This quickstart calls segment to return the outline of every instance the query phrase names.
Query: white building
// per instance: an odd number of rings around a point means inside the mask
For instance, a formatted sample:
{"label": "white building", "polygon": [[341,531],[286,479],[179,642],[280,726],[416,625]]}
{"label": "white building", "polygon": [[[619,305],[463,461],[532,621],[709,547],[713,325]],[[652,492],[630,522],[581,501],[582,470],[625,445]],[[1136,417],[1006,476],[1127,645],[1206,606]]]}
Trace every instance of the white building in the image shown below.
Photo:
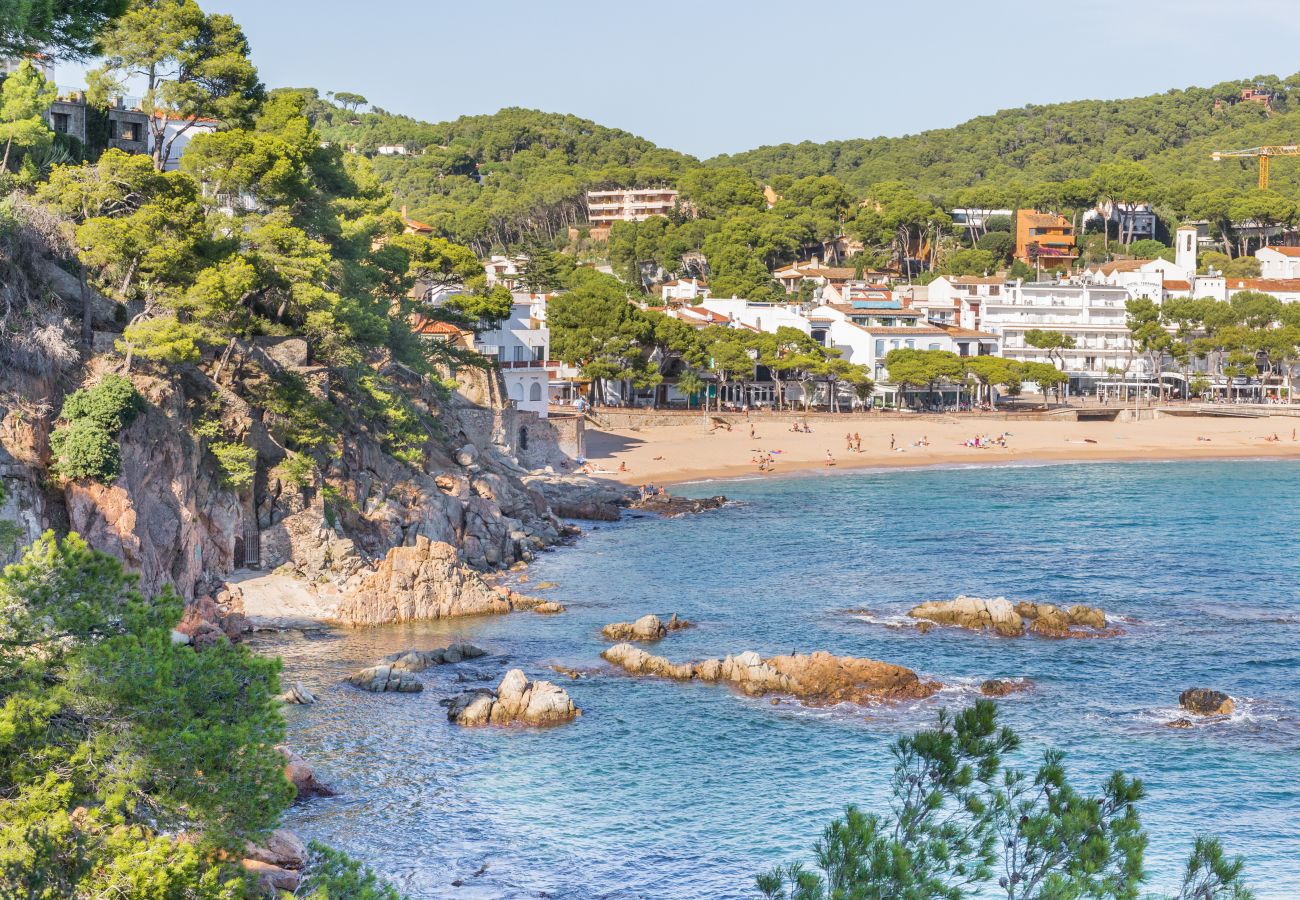
{"label": "white building", "polygon": [[492,255],[484,265],[489,288],[501,283],[512,290],[517,288],[528,261],[526,256],[512,256]]}
{"label": "white building", "polygon": [[[187,146],[197,136],[214,132],[219,129],[220,123],[214,119],[185,119],[169,117],[166,121],[162,138],[164,147],[169,147],[169,155],[164,167],[164,171],[172,171],[177,169]],[[151,127],[148,136],[148,152],[154,152],[154,139]]]}
{"label": "white building", "polygon": [[709,298],[709,292],[706,282],[702,279],[690,278],[692,279],[675,279],[661,284],[661,294],[662,300],[665,304],[676,303],[695,303]]}
{"label": "white building", "polygon": [[1277,246],[1261,248],[1255,252],[1255,258],[1260,261],[1261,271],[1260,277],[1264,279],[1287,279],[1300,278],[1300,247]]}
{"label": "white building", "polygon": [[1149,203],[1114,203],[1107,201],[1084,213],[1082,220],[1085,230],[1090,223],[1095,221],[1108,223],[1113,233],[1126,237],[1131,233],[1133,240],[1154,239],[1158,223],[1157,217]]}
{"label": "white building", "polygon": [[381,145],[376,148],[376,154],[383,156],[408,156],[408,148],[402,144],[393,144],[391,145]]}
{"label": "white building", "polygon": [[558,366],[548,362],[550,334],[544,319],[545,295],[515,294],[510,318],[500,323],[496,329],[479,334],[475,340],[475,349],[496,362],[501,371],[507,397],[520,409],[535,412],[542,417],[547,417],[552,377],[559,378]]}
{"label": "white building", "polygon": [[609,225],[616,221],[641,222],[653,216],[667,216],[673,212],[677,203],[678,191],[666,188],[588,191],[586,195],[589,221],[594,225]]}

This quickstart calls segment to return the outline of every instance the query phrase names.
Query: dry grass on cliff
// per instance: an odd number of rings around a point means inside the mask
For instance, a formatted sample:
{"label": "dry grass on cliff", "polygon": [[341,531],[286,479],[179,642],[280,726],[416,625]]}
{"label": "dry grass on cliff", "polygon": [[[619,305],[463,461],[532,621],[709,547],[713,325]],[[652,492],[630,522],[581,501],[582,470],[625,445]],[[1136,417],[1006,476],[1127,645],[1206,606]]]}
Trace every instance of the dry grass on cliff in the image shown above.
{"label": "dry grass on cliff", "polygon": [[0,364],[39,377],[53,376],[78,360],[78,354],[70,338],[71,326],[60,301],[42,277],[43,260],[72,255],[71,243],[58,218],[47,211],[27,203],[20,195],[13,195],[0,203]]}

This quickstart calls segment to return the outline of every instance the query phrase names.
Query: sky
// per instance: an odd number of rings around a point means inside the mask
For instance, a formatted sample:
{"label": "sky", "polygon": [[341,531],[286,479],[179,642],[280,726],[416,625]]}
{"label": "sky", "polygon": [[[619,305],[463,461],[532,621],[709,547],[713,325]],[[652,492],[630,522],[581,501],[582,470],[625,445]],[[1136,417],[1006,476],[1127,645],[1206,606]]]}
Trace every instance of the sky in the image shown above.
{"label": "sky", "polygon": [[[905,134],[952,125],[1000,109],[1077,99],[1130,97],[1300,69],[1300,21],[1286,0],[1093,0],[1071,3],[1016,0],[826,0],[811,2],[763,0],[496,0],[490,3],[460,0],[198,0],[206,11],[233,14],[251,41],[253,59],[268,87],[293,86],[359,93],[381,108],[433,122],[515,106],[575,114],[702,158],[769,144]],[[55,75],[61,85],[77,85],[78,67],[64,64]]]}

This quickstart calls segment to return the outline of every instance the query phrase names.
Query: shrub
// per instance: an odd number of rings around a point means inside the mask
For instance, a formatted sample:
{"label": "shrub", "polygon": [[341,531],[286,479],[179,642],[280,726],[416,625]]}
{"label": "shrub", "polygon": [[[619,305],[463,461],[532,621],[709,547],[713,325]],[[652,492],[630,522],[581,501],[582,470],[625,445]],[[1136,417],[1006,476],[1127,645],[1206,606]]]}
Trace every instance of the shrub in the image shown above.
{"label": "shrub", "polygon": [[141,321],[126,328],[122,338],[115,342],[116,349],[123,354],[131,350],[136,357],[170,365],[191,364],[199,362],[201,353],[197,343],[199,332],[195,326],[180,323],[176,318],[168,316]]}
{"label": "shrub", "polygon": [[316,465],[314,459],[307,454],[291,453],[275,470],[275,475],[282,480],[295,485],[301,489],[309,486],[315,482]]}
{"label": "shrub", "polygon": [[222,484],[237,491],[253,483],[256,472],[255,466],[257,455],[256,449],[237,442],[214,442],[210,444],[209,449],[215,457],[222,472]]}
{"label": "shrub", "polygon": [[58,476],[70,480],[89,478],[109,483],[120,474],[121,462],[120,450],[116,438],[94,419],[85,418],[75,420],[51,433],[50,444],[55,457],[54,470]]}
{"label": "shrub", "polygon": [[402,896],[394,887],[383,881],[369,868],[345,854],[313,841],[310,846],[311,857],[307,875],[299,889],[298,895],[311,900],[402,900]]}
{"label": "shrub", "polygon": [[92,420],[112,436],[130,424],[144,408],[144,400],[129,379],[123,376],[110,374],[105,376],[92,388],[76,390],[65,399],[60,415],[65,420],[72,422],[78,420]]}

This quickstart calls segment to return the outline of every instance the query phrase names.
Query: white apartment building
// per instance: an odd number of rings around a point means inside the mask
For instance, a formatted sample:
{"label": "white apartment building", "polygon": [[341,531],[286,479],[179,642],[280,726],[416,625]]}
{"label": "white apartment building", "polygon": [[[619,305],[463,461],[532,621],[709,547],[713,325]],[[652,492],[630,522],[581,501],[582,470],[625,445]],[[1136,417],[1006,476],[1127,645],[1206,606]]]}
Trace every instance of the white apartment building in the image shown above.
{"label": "white apartment building", "polygon": [[550,334],[544,320],[545,295],[515,294],[510,318],[502,322],[496,329],[479,334],[475,340],[475,349],[496,362],[501,371],[507,397],[520,409],[535,412],[542,417],[547,417],[552,377],[559,378],[558,366],[548,363]]}
{"label": "white apartment building", "polygon": [[1045,350],[1030,346],[1025,339],[1026,332],[1036,329],[1058,331],[1074,340],[1076,348],[1063,351],[1066,371],[1077,379],[1105,378],[1108,368],[1143,373],[1147,363],[1134,355],[1127,325],[1126,304],[1132,294],[1124,287],[1081,282],[1039,283],[1016,282],[1006,286],[1006,290],[983,301],[978,328],[1001,336],[1002,356],[1018,361],[1055,362]]}
{"label": "white apartment building", "polygon": [[676,190],[665,188],[591,191],[586,192],[589,221],[594,225],[608,225],[618,221],[631,222],[641,222],[653,216],[667,216],[674,210],[679,195]]}
{"label": "white apartment building", "polygon": [[689,279],[675,279],[661,284],[661,297],[664,304],[677,303],[693,303],[709,298],[709,290],[705,281],[701,279],[693,278]]}

